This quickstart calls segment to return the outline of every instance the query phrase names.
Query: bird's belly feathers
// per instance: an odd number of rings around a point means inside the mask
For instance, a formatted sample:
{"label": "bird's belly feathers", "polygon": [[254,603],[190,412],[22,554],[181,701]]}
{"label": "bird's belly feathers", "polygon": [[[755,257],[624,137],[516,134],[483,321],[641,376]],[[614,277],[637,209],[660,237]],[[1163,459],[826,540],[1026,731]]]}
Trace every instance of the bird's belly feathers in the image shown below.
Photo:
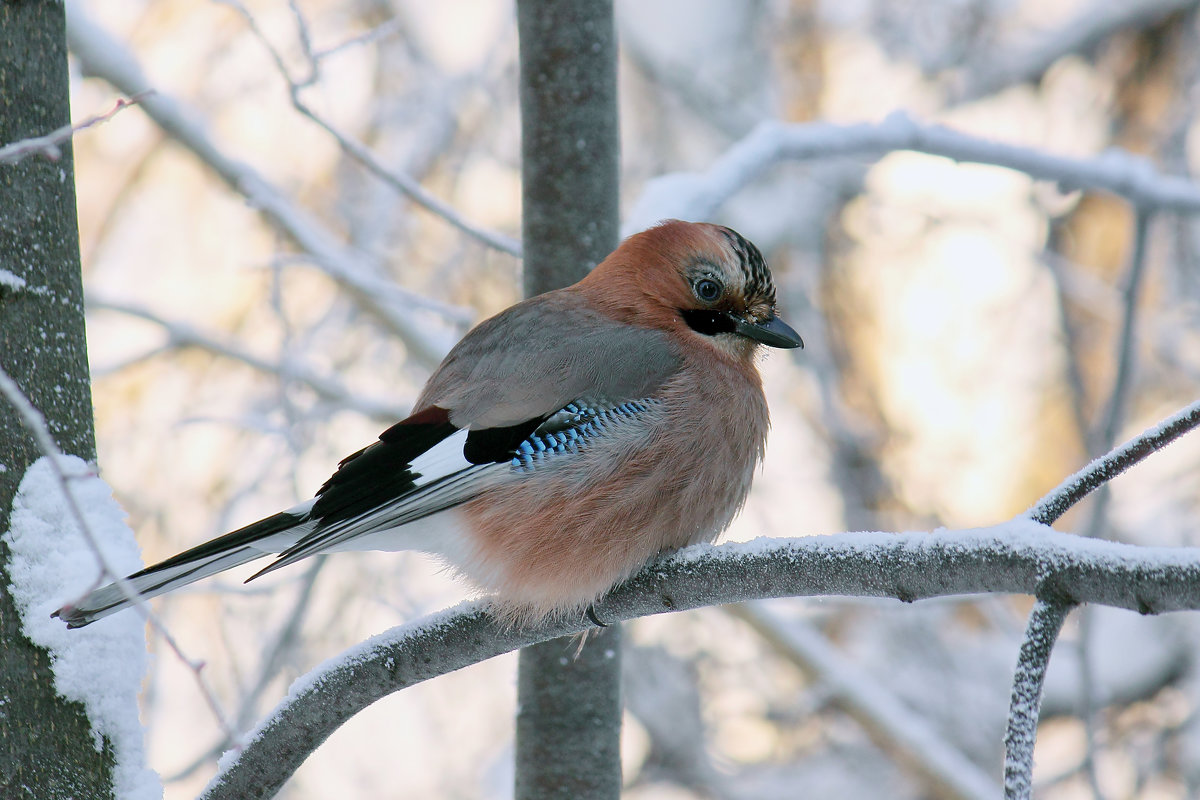
{"label": "bird's belly feathers", "polygon": [[452,565],[467,563],[472,557],[471,539],[465,530],[462,514],[458,509],[453,508],[395,527],[385,528],[345,540],[324,549],[323,552],[355,551],[418,551],[438,556]]}
{"label": "bird's belly feathers", "polygon": [[[564,447],[528,461],[513,459],[508,480],[459,507],[470,541],[470,556],[457,564],[466,575],[498,594],[500,610],[515,618],[535,618],[587,604],[658,554],[701,541],[712,541],[728,525],[746,498],[754,469],[761,457],[766,428],[765,403],[751,403],[748,419],[726,419],[713,410],[724,407],[706,396],[730,389],[720,383],[706,387],[677,386],[656,400],[639,402],[637,410],[569,451]],[[698,393],[705,410],[696,415]]]}

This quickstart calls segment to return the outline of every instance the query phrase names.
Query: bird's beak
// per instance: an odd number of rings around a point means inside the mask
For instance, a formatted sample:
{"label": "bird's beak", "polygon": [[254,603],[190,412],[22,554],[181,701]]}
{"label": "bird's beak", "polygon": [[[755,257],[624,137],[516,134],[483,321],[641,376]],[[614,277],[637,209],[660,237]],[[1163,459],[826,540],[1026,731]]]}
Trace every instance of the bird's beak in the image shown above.
{"label": "bird's beak", "polygon": [[803,342],[799,334],[786,323],[777,317],[773,315],[758,323],[751,323],[730,313],[734,326],[734,332],[770,347],[787,349],[796,348],[803,348]]}

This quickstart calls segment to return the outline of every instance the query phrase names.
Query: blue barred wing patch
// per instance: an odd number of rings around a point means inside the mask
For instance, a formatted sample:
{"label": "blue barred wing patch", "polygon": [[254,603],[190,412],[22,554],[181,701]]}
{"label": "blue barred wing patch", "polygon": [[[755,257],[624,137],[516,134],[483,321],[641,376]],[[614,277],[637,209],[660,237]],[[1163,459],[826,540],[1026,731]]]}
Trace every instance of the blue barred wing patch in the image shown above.
{"label": "blue barred wing patch", "polygon": [[637,400],[611,405],[579,401],[571,403],[547,420],[518,445],[510,461],[510,466],[519,471],[531,471],[548,458],[569,453],[577,453],[587,448],[592,442],[610,432],[613,427],[627,422],[649,410],[658,401],[648,400]]}

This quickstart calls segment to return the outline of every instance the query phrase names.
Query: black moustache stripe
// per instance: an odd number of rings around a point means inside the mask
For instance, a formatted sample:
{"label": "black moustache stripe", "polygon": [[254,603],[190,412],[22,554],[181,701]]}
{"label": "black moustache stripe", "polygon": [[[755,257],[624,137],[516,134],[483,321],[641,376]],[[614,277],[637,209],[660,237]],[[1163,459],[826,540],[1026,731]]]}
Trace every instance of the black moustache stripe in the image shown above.
{"label": "black moustache stripe", "polygon": [[680,312],[686,324],[692,329],[699,333],[710,336],[722,333],[731,333],[735,331],[735,321],[726,313],[709,310],[697,309],[685,309]]}

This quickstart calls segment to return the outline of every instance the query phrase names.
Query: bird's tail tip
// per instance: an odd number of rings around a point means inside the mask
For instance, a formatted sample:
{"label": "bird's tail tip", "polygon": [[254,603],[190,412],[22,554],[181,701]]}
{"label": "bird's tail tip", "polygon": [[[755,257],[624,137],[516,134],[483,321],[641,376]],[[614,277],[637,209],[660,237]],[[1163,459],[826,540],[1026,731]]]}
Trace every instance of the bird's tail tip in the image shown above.
{"label": "bird's tail tip", "polygon": [[70,604],[66,604],[58,609],[51,613],[50,617],[60,619],[65,622],[68,629],[75,629],[85,627],[100,618],[94,612],[86,609],[80,608]]}

